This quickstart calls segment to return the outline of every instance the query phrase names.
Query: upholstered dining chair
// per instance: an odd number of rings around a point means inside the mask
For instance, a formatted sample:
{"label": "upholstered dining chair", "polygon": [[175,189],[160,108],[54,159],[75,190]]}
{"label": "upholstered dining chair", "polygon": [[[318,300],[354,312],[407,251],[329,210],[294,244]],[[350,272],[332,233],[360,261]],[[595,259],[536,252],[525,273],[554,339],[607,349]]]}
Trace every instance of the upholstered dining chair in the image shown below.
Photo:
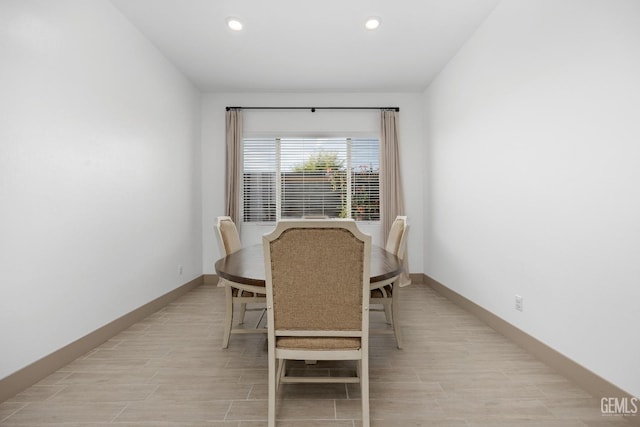
{"label": "upholstered dining chair", "polygon": [[[223,335],[223,341],[222,348],[228,348],[229,340],[232,333],[236,334],[241,333],[265,333],[268,331],[264,328],[258,328],[264,314],[266,299],[266,291],[264,287],[236,283],[220,278],[218,286],[225,286],[225,297],[226,311]],[[237,228],[231,217],[227,216],[221,216],[217,218],[216,229],[220,253],[223,257],[240,250],[242,246]],[[237,304],[238,308],[238,325],[244,324],[245,313],[247,310],[252,311],[261,311],[262,315],[259,318],[255,328],[233,328],[234,314],[234,309]],[[247,308],[248,303],[259,304],[251,308]]]}
{"label": "upholstered dining chair", "polygon": [[[384,311],[387,323],[392,325],[392,330],[384,329],[372,331],[373,332],[389,333],[391,332],[395,335],[396,343],[398,349],[402,349],[402,340],[398,317],[398,305],[400,288],[405,285],[411,283],[407,272],[403,272],[401,275],[381,283],[376,289],[371,290],[371,304],[377,306],[382,304],[382,308],[371,308],[371,311]],[[409,227],[406,216],[397,216],[393,223],[389,233],[385,247],[387,251],[394,254],[403,262],[406,246],[406,239]]]}
{"label": "upholstered dining chair", "polygon": [[[315,383],[360,383],[363,426],[369,426],[369,390],[368,345],[371,237],[361,232],[353,221],[293,220],[279,222],[275,230],[270,234],[263,236],[267,298],[269,381],[268,390],[268,426],[275,427],[276,413],[276,394],[280,384],[308,382]],[[286,360],[355,360],[358,366],[356,377],[294,377],[287,371]]]}

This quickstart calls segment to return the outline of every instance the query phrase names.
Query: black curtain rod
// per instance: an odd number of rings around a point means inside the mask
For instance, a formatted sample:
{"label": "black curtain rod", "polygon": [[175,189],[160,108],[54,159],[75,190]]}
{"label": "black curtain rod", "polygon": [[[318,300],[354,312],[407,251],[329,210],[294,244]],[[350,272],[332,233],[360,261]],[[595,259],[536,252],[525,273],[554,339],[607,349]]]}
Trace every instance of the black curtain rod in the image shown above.
{"label": "black curtain rod", "polygon": [[327,109],[340,110],[393,110],[397,112],[400,111],[399,107],[251,107],[227,106],[225,111],[234,110],[232,109],[247,110],[257,109],[266,110],[309,110],[314,113],[317,110]]}

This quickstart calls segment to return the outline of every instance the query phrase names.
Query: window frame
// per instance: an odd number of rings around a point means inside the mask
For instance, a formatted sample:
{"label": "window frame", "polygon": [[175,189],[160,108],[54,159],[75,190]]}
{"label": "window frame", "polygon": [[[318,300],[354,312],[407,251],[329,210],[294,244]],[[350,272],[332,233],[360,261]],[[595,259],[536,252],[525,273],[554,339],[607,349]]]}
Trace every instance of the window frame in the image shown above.
{"label": "window frame", "polygon": [[[342,139],[346,140],[361,139],[369,139],[378,141],[378,220],[357,220],[358,223],[364,225],[378,225],[382,223],[382,203],[381,188],[382,180],[380,168],[381,159],[380,146],[380,135],[369,132],[339,132],[333,133],[311,134],[304,132],[296,132],[292,133],[286,132],[269,133],[259,132],[247,132],[243,135],[241,148],[242,160],[241,181],[239,198],[240,200],[240,223],[243,225],[249,225],[262,226],[275,224],[282,219],[281,192],[279,189],[281,184],[281,151],[280,146],[276,146],[276,171],[275,169],[276,179],[275,185],[276,191],[276,196],[275,221],[245,221],[244,216],[245,203],[244,190],[245,140],[250,139],[272,139],[276,140],[289,139]],[[350,142],[348,142],[347,154],[348,164],[353,169]],[[352,206],[352,190],[347,191],[347,206]],[[347,188],[351,189],[352,185],[352,173],[347,173]],[[352,215],[352,208],[349,208],[349,215]],[[279,145],[279,141],[275,143]]]}

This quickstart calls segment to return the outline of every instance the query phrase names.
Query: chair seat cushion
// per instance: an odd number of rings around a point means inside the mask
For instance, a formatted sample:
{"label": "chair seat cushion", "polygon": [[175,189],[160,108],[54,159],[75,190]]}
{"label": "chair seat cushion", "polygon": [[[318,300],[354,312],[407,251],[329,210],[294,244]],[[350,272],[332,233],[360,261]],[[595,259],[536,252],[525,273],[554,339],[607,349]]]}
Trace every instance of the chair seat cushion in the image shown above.
{"label": "chair seat cushion", "polygon": [[361,346],[361,338],[343,337],[279,337],[276,340],[276,347],[283,349],[319,350],[358,350]]}

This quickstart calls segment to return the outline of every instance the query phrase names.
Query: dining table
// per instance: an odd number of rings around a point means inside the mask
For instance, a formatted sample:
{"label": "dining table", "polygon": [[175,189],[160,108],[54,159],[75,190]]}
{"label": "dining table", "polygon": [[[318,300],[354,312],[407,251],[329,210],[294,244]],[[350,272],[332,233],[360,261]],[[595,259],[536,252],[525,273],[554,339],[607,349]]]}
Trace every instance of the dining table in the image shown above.
{"label": "dining table", "polygon": [[[231,282],[247,285],[258,286],[266,286],[265,281],[265,271],[263,247],[262,244],[247,246],[215,262],[215,269],[218,276]],[[402,266],[401,262],[395,255],[376,245],[371,245],[370,272],[370,279],[371,289],[376,289],[390,283],[396,279],[402,271]]]}

